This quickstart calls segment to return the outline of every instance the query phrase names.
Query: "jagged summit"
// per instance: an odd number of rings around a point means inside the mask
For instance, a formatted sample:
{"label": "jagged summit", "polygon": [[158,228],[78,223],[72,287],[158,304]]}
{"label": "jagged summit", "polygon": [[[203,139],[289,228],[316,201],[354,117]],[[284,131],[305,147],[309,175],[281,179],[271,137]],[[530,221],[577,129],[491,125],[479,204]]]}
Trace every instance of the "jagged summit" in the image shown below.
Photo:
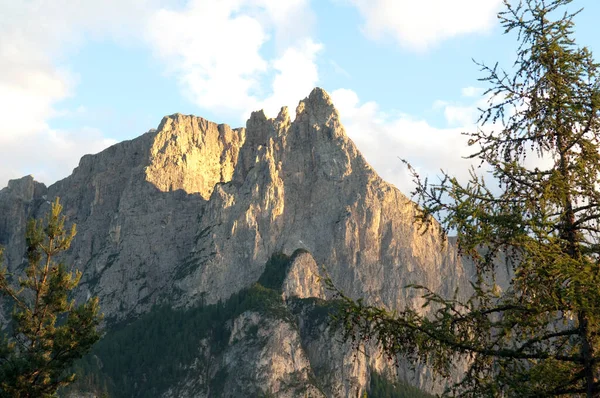
{"label": "jagged summit", "polygon": [[0,193],[4,191],[5,194],[9,194],[9,193],[15,197],[25,201],[30,201],[44,194],[47,188],[44,184],[39,182],[35,181],[32,175],[28,175],[17,179],[9,180],[7,185],[4,189],[0,190]]}
{"label": "jagged summit", "polygon": [[[244,128],[233,128],[191,115],[174,114],[163,118],[158,127],[134,139],[116,144],[98,154],[84,156],[72,175],[43,190],[49,200],[56,196],[62,197],[68,215],[79,224],[80,233],[73,249],[74,259],[90,281],[89,288],[93,294],[103,285],[105,306],[120,314],[142,311],[172,289],[179,291],[179,304],[194,302],[200,294],[212,301],[227,297],[257,278],[267,258],[275,251],[291,252],[299,248],[310,250],[319,264],[346,264],[331,272],[352,292],[378,295],[376,302],[400,303],[405,295],[392,289],[380,294],[390,279],[381,277],[380,264],[387,264],[402,273],[419,272],[443,260],[418,242],[423,241],[413,224],[414,205],[395,188],[379,178],[347,136],[330,96],[322,88],[315,88],[297,107],[295,120],[291,122],[285,106],[276,118],[267,118],[263,111],[253,112]],[[442,280],[436,275],[428,285],[441,286]],[[408,250],[411,254],[400,262],[396,257]],[[29,176],[22,185],[32,188],[33,180]],[[45,211],[44,202],[30,214]],[[140,288],[137,281],[143,276],[145,288]],[[351,272],[341,271],[347,267],[360,267]],[[21,243],[12,256],[18,259]],[[141,264],[151,272],[138,272]],[[450,266],[448,273],[463,272]],[[423,253],[433,256],[424,260]]]}
{"label": "jagged summit", "polygon": [[326,124],[331,119],[339,119],[339,114],[333,103],[332,99],[326,91],[318,87],[313,89],[309,96],[300,102],[296,110],[296,118],[305,117],[313,124]]}
{"label": "jagged summit", "polygon": [[[451,294],[455,288],[468,286],[465,270],[452,245],[444,244],[434,230],[424,234],[414,222],[416,206],[395,188],[381,179],[370,167],[346,133],[329,95],[318,87],[298,105],[294,122],[284,106],[277,117],[268,119],[262,111],[253,112],[244,128],[234,128],[193,116],[178,114],[164,117],[157,129],[107,148],[99,154],[84,156],[72,175],[46,188],[38,187],[29,176],[0,191],[0,244],[6,246],[6,262],[12,267],[20,266],[25,248],[23,234],[28,217],[41,217],[48,209],[48,202],[60,196],[70,222],[77,223],[78,234],[64,260],[84,272],[78,298],[98,295],[108,323],[135,318],[159,304],[180,308],[219,302],[256,283],[265,270],[265,264],[276,252],[290,255],[300,249],[311,256],[300,256],[285,278],[284,298],[327,295],[318,284],[318,265],[325,265],[335,284],[349,295],[396,309],[410,303],[420,307],[420,299],[402,287],[414,282]],[[347,370],[356,373],[362,389],[367,381],[367,367],[355,368],[336,368],[329,382],[339,386],[337,396],[348,396],[353,387],[341,379]],[[332,351],[326,353],[305,366],[331,366]],[[34,198],[43,191],[45,199],[25,201],[21,198]],[[288,365],[293,368],[294,361],[285,356]],[[321,355],[319,349],[305,355]],[[272,344],[274,352],[282,345]],[[271,381],[279,378],[270,372]]]}
{"label": "jagged summit", "polygon": [[[208,201],[216,184],[229,182],[233,180],[240,182],[244,179],[248,170],[252,167],[253,157],[271,142],[279,149],[285,149],[286,145],[293,146],[296,151],[301,145],[305,151],[310,147],[330,147],[327,157],[335,156],[323,164],[328,173],[332,173],[331,167],[346,167],[345,171],[338,171],[343,174],[351,172],[349,158],[360,157],[361,168],[370,169],[353,144],[346,135],[339,121],[339,115],[329,96],[323,89],[315,88],[308,97],[301,101],[297,107],[295,121],[291,122],[287,108],[283,107],[276,118],[268,119],[263,110],[253,112],[247,122],[245,128],[231,128],[225,124],[218,125],[202,118],[189,115],[176,114],[164,117],[153,137],[145,168],[147,181],[151,182],[162,191],[172,191],[180,189],[188,193],[197,193]],[[299,126],[311,126],[311,136],[301,135],[309,129]],[[332,145],[338,147],[339,151],[333,151]],[[327,126],[323,130],[319,126]]]}
{"label": "jagged summit", "polygon": [[[244,128],[232,128],[226,124],[216,124],[201,117],[177,113],[163,117],[158,127],[136,138],[118,143],[95,155],[84,155],[74,173],[76,174],[95,167],[101,170],[111,167],[124,166],[123,159],[129,159],[125,163],[129,166],[142,166],[147,168],[147,181],[153,181],[158,188],[164,191],[171,191],[182,189],[189,193],[199,193],[207,200],[215,183],[230,181],[239,151],[246,142],[250,146],[264,145],[269,138],[275,138],[289,130],[292,123],[287,107],[282,107],[276,118],[267,118],[263,110],[253,111]],[[328,93],[318,86],[304,99],[300,101],[296,109],[296,121],[318,126],[331,124],[335,121],[336,127],[340,127],[339,116]],[[30,185],[35,182],[30,175],[9,183],[9,185],[20,184]],[[348,140],[343,129],[337,128],[336,133]]]}

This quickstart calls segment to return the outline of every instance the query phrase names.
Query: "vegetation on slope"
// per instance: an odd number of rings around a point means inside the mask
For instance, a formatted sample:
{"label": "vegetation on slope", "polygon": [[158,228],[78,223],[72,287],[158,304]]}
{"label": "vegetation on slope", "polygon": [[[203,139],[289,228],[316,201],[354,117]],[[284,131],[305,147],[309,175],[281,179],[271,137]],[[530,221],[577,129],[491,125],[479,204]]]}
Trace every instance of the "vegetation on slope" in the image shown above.
{"label": "vegetation on slope", "polygon": [[1,263],[2,248],[0,248],[0,299],[7,308],[12,307],[12,319],[7,328],[0,332],[0,397],[52,397],[59,388],[71,384],[75,376],[69,371],[74,362],[88,352],[100,337],[97,328],[101,320],[97,298],[91,298],[78,306],[72,298],[72,292],[77,286],[81,276],[81,272],[71,272],[65,264],[54,261],[60,254],[68,249],[76,233],[74,223],[69,230],[65,227],[66,217],[61,215],[62,207],[58,198],[51,204],[51,210],[44,219],[28,221],[26,235],[27,250],[26,255],[27,264],[23,275],[9,273]]}
{"label": "vegetation on slope", "polygon": [[[432,184],[412,170],[416,185],[414,194],[421,208],[416,221],[428,228],[437,216],[444,231],[456,231],[459,254],[474,263],[473,291],[469,298],[461,299],[460,295],[444,296],[425,286],[413,286],[430,309],[401,308],[393,313],[384,308],[369,306],[340,294],[345,303],[339,314],[349,341],[377,340],[389,356],[401,355],[413,363],[427,363],[429,368],[450,381],[459,359],[467,361],[468,367],[462,378],[448,388],[447,395],[465,397],[505,397],[600,396],[600,162],[600,66],[587,48],[577,44],[572,0],[505,1],[499,19],[504,29],[518,39],[515,61],[508,69],[480,64],[485,76],[480,79],[490,85],[484,95],[489,106],[480,113],[480,126],[468,135],[473,151],[469,157],[477,161],[482,170],[489,169],[494,180],[471,167],[469,180],[465,181],[443,172],[438,182]],[[496,278],[499,268],[512,276],[510,282],[500,287]]]}
{"label": "vegetation on slope", "polygon": [[433,396],[422,391],[417,388],[402,382],[392,382],[376,372],[372,372],[368,395],[369,398],[432,398]]}
{"label": "vegetation on slope", "polygon": [[[270,316],[290,316],[282,302],[279,294],[273,290],[257,284],[250,288],[233,295],[226,302],[183,310],[166,307],[158,307],[130,323],[108,332],[87,357],[77,365],[77,373],[82,375],[77,387],[81,389],[107,392],[110,397],[138,397],[155,396],[173,386],[173,381],[185,376],[186,370],[185,365],[190,364],[200,355],[201,340],[208,339],[211,357],[218,355],[227,345],[230,335],[230,321],[246,311],[268,312]],[[201,369],[204,364],[200,361],[196,372],[200,374],[208,369]]]}
{"label": "vegetation on slope", "polygon": [[[174,381],[185,379],[191,365],[195,376],[209,381],[210,396],[221,396],[228,376],[227,370],[211,366],[227,347],[230,340],[232,321],[246,311],[255,311],[273,318],[283,319],[291,323],[296,323],[296,316],[302,316],[310,330],[318,330],[318,325],[328,321],[330,315],[336,313],[338,303],[315,298],[293,299],[286,306],[281,297],[282,285],[290,265],[301,251],[296,251],[291,257],[277,252],[266,263],[264,272],[254,285],[231,296],[227,301],[185,309],[174,309],[167,306],[156,307],[148,313],[130,322],[114,326],[94,348],[91,353],[77,363],[75,370],[79,377],[71,391],[91,391],[108,397],[141,397],[158,396],[174,386]],[[376,375],[368,397],[427,397],[407,385],[389,382]]]}
{"label": "vegetation on slope", "polygon": [[[251,310],[274,317],[294,321],[292,316],[283,302],[280,293],[285,271],[291,258],[282,254],[274,254],[267,263],[265,271],[259,280],[271,288],[267,288],[258,283],[233,295],[227,301],[186,309],[174,309],[167,306],[156,307],[151,311],[132,322],[114,326],[87,356],[76,365],[76,372],[80,376],[73,389],[84,391],[93,391],[106,394],[111,397],[137,397],[156,396],[173,386],[173,381],[185,377],[187,365],[191,364],[201,355],[200,348],[202,341],[206,339],[209,347],[211,359],[218,356],[229,343],[231,321],[244,312]],[[219,390],[226,374],[207,375],[212,381],[212,390]],[[201,360],[195,363],[197,375],[209,370]]]}

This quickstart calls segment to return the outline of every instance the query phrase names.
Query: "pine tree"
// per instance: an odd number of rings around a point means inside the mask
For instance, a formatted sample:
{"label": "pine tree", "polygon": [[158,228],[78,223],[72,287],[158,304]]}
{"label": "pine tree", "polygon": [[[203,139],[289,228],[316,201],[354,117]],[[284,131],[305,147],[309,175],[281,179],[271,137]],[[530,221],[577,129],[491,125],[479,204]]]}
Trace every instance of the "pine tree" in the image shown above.
{"label": "pine tree", "polygon": [[25,276],[18,279],[19,288],[12,287],[6,267],[0,268],[0,292],[4,304],[14,304],[12,322],[4,335],[0,335],[0,397],[54,397],[57,390],[73,381],[75,376],[69,372],[75,360],[82,357],[99,338],[98,327],[101,317],[98,312],[98,298],[93,298],[78,306],[70,297],[70,293],[77,286],[81,276],[79,271],[71,272],[64,264],[53,261],[56,255],[68,249],[76,233],[75,224],[68,232],[65,228],[65,217],[61,215],[62,207],[57,199],[52,205],[51,210],[44,221],[31,220],[28,224],[26,235],[28,263],[25,270]]}
{"label": "pine tree", "polygon": [[[489,107],[483,110],[478,130],[470,135],[469,144],[476,148],[472,157],[490,169],[494,178],[484,178],[472,168],[470,181],[465,184],[445,173],[436,185],[420,180],[413,170],[417,183],[415,194],[423,210],[419,218],[426,225],[432,226],[432,216],[440,220],[443,233],[456,231],[459,253],[477,267],[470,298],[443,297],[422,286],[411,286],[422,291],[430,311],[428,317],[410,307],[396,313],[354,301],[339,293],[345,303],[338,319],[345,328],[346,337],[355,341],[374,338],[390,356],[401,355],[415,363],[426,363],[443,376],[449,376],[456,359],[465,357],[469,368],[462,379],[448,388],[446,394],[467,397],[489,397],[600,396],[600,192],[599,188],[600,86],[598,67],[588,49],[578,47],[573,37],[575,13],[565,11],[571,0],[528,0],[518,3],[505,1],[505,10],[498,15],[507,32],[517,32],[519,41],[516,62],[508,72],[494,66],[481,65],[490,88],[487,92]],[[507,268],[512,278],[508,286],[497,286],[495,276],[500,265]],[[533,167],[526,159],[537,156],[544,158]],[[490,187],[490,180],[499,185],[499,189]]]}

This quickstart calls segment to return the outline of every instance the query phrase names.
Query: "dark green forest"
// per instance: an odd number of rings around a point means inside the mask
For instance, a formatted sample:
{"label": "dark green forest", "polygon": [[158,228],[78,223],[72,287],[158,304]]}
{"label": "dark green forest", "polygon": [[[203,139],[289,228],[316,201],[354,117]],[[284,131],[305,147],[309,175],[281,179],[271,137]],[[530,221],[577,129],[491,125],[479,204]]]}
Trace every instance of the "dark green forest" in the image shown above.
{"label": "dark green forest", "polygon": [[370,398],[432,398],[432,395],[425,393],[417,388],[401,382],[393,382],[375,372],[371,372],[371,379],[368,396]]}
{"label": "dark green forest", "polygon": [[[227,301],[185,309],[174,309],[168,306],[158,306],[148,313],[132,321],[113,325],[87,356],[76,364],[77,381],[67,390],[92,391],[108,397],[146,397],[157,396],[173,385],[173,381],[187,376],[185,366],[198,358],[201,341],[207,338],[210,349],[206,357],[194,371],[197,375],[206,372],[211,381],[209,387],[212,396],[219,397],[228,375],[225,369],[210,375],[211,363],[226,349],[230,335],[231,321],[244,312],[251,310],[296,324],[296,312],[304,309],[303,314],[309,318],[307,322],[317,324],[328,321],[335,308],[335,303],[316,299],[296,299],[287,306],[281,297],[282,285],[288,268],[295,256],[302,252],[298,251],[291,256],[276,253],[270,258],[261,277],[254,285],[231,296]],[[391,383],[374,373],[371,383],[369,397],[428,397],[416,389],[399,383]]]}

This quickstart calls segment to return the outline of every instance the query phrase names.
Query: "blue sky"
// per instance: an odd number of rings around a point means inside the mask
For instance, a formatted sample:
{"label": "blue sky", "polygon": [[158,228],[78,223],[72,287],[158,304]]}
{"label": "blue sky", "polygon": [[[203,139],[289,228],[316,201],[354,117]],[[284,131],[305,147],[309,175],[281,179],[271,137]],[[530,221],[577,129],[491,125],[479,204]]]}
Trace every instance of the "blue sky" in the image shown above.
{"label": "blue sky", "polygon": [[[29,174],[48,184],[69,175],[84,153],[95,153],[114,143],[137,136],[157,126],[163,116],[177,112],[197,115],[221,123],[242,127],[250,111],[265,108],[268,116],[275,116],[280,106],[287,105],[292,109],[317,85],[331,93],[348,133],[377,171],[404,191],[411,189],[407,173],[397,157],[408,158],[424,174],[435,174],[440,167],[461,175],[469,164],[459,157],[468,153],[460,133],[472,129],[477,116],[477,106],[482,106],[480,72],[471,59],[511,66],[517,45],[514,35],[503,35],[495,14],[502,8],[502,0],[143,0],[18,0],[0,0],[0,111],[3,123],[0,133],[0,188],[10,179]],[[600,1],[574,0],[571,9],[585,8],[576,20],[576,35],[579,43],[600,54],[596,24],[600,11]]]}

